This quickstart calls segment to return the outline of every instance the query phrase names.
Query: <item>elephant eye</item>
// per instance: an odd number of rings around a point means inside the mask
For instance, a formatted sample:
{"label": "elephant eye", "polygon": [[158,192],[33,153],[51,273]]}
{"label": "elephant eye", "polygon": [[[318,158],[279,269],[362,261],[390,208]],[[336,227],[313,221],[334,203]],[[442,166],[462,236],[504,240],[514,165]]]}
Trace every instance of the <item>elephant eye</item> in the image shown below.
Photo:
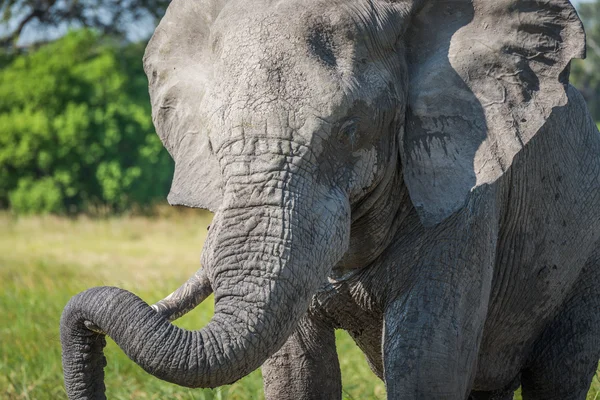
{"label": "elephant eye", "polygon": [[359,118],[352,118],[345,121],[340,127],[338,135],[341,140],[350,142],[350,144],[354,144],[354,143],[357,138],[358,130],[358,126]]}

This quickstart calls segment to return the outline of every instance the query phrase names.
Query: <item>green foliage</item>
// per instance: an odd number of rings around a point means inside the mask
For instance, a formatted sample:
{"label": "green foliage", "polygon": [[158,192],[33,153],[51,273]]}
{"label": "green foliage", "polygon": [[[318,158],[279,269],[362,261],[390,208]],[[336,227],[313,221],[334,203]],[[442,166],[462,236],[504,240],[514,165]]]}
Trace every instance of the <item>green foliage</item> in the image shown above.
{"label": "green foliage", "polygon": [[18,213],[57,212],[76,212],[98,206],[106,206],[115,211],[125,210],[135,204],[146,205],[158,198],[164,198],[172,175],[172,161],[162,146],[152,126],[146,79],[142,69],[143,43],[123,46],[103,41],[99,36],[89,31],[71,32],[63,38],[31,53],[5,59],[6,66],[0,70],[0,208],[9,206]]}
{"label": "green foliage", "polygon": [[572,63],[571,81],[582,93],[595,120],[600,122],[600,0],[582,3],[578,6],[578,11],[586,29],[587,43],[587,57],[585,61],[577,60]]}
{"label": "green foliage", "polygon": [[40,180],[35,181],[28,177],[26,177],[18,181],[18,186],[9,196],[11,203],[15,205],[15,210],[21,213],[49,213],[59,211],[61,207],[64,198],[56,182],[51,177],[45,177]]}

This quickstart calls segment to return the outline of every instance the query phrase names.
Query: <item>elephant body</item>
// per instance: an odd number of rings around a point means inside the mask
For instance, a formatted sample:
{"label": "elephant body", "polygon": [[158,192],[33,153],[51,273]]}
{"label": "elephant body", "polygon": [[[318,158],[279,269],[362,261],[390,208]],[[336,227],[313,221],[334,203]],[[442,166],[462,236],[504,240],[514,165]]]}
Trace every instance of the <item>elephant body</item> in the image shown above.
{"label": "elephant body", "polygon": [[[417,371],[419,382],[429,390],[430,398],[456,398],[455,394],[470,388],[474,399],[512,399],[513,393],[522,383],[524,398],[547,399],[585,398],[599,358],[600,298],[600,180],[600,138],[593,122],[588,116],[584,100],[574,88],[569,89],[569,105],[557,110],[545,128],[516,158],[507,174],[495,184],[485,188],[472,201],[491,205],[475,224],[486,231],[461,232],[466,224],[459,219],[473,217],[457,214],[448,226],[437,226],[432,230],[423,227],[414,211],[404,214],[402,226],[389,248],[370,264],[332,280],[313,300],[307,326],[318,325],[322,330],[338,328],[347,330],[365,354],[374,373],[388,383],[405,379],[404,374]],[[265,381],[276,388],[271,398],[318,398],[324,386],[315,384],[316,393],[303,397],[305,386],[298,386],[298,374],[330,375],[331,363],[325,358],[321,366],[308,371],[303,362],[286,354],[295,348],[304,329],[302,324],[299,331],[265,366]],[[423,363],[420,369],[406,353],[386,353],[386,330],[393,330],[394,336],[403,337],[421,328],[419,350],[433,345],[426,340],[441,318],[450,314],[454,323],[479,314],[477,325],[451,326],[452,341],[445,341],[439,352],[445,362]],[[463,242],[466,254],[456,253],[451,257],[478,257],[477,262],[467,262],[453,279],[469,284],[477,296],[489,298],[488,303],[482,306],[465,291],[455,294],[459,309],[437,301],[453,288],[447,288],[446,270],[432,270],[424,277],[418,254],[434,254],[440,247],[438,240]],[[492,240],[495,244],[492,254],[469,254],[469,249],[480,248],[472,240]],[[403,365],[386,374],[389,355]],[[409,393],[399,392],[393,398],[409,398]],[[573,193],[573,187],[587,188],[579,194]],[[323,349],[319,348],[319,353],[302,357],[322,357]],[[339,388],[334,384],[328,388],[334,392]],[[468,380],[462,382],[456,378],[462,375]],[[297,360],[287,365],[281,360]]]}
{"label": "elephant body", "polygon": [[[202,256],[203,268],[171,296],[151,307],[130,293],[116,288],[95,288],[73,297],[60,320],[65,380],[70,399],[103,398],[104,334],[111,336],[135,362],[157,377],[189,387],[213,387],[233,382],[262,365],[268,399],[340,399],[341,380],[333,330],[346,329],[365,354],[374,373],[385,381],[389,399],[509,399],[520,384],[524,399],[584,399],[600,357],[600,181],[600,136],[579,93],[568,82],[570,60],[584,54],[584,31],[574,9],[567,0],[450,0],[438,1],[416,0],[256,0],[174,0],[148,47],[145,60],[157,132],[176,163],[169,202],[214,210],[215,215]],[[204,329],[193,332],[182,331],[169,323],[205,299],[212,289],[215,294],[215,316]]]}

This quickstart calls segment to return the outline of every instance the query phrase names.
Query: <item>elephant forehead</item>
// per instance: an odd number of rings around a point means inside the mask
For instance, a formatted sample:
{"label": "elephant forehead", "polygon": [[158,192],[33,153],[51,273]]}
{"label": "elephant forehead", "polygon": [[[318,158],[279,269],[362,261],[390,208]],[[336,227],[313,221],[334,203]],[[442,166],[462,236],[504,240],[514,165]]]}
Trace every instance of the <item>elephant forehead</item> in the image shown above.
{"label": "elephant forehead", "polygon": [[292,36],[296,35],[303,36],[306,31],[318,25],[325,23],[338,31],[351,29],[354,24],[351,17],[357,8],[353,3],[346,0],[258,0],[253,1],[241,0],[230,0],[220,12],[211,30],[218,33],[224,33],[228,31],[237,31],[248,25],[252,28],[250,32],[254,37],[261,37],[265,34],[270,35],[280,33]]}
{"label": "elephant forehead", "polygon": [[307,22],[311,14],[310,10],[297,10],[293,12],[287,7],[281,4],[271,7],[261,7],[262,2],[245,2],[239,5],[234,2],[230,2],[219,15],[211,29],[210,41],[216,54],[225,53],[228,57],[230,52],[245,56],[257,50],[268,51],[275,48],[282,51],[299,48],[303,44]]}
{"label": "elephant forehead", "polygon": [[[211,35],[210,40],[216,64],[215,72],[221,77],[217,81],[232,87],[228,89],[244,96],[251,93],[268,97],[291,97],[298,101],[311,97],[312,91],[317,98],[328,97],[339,89],[340,84],[338,70],[330,67],[336,57],[331,40],[307,29],[303,24],[304,19],[296,18],[286,21],[280,13],[268,12],[241,16],[233,27],[228,19],[219,20],[217,27]],[[321,53],[322,57],[316,56],[315,53]],[[228,88],[222,88],[226,93]],[[324,63],[323,58],[329,60]]]}
{"label": "elephant forehead", "polygon": [[266,135],[305,136],[304,141],[312,142],[316,136],[325,137],[332,126],[349,117],[357,101],[372,105],[383,95],[388,95],[391,77],[386,64],[378,60],[368,60],[369,50],[360,43],[365,35],[358,35],[357,23],[359,11],[354,7],[341,7],[332,11],[332,2],[313,1],[277,2],[258,1],[241,3],[233,2],[223,10],[212,27],[209,39],[209,48],[214,62],[212,69],[214,75],[202,108],[215,120],[211,134],[229,142],[231,133]]}

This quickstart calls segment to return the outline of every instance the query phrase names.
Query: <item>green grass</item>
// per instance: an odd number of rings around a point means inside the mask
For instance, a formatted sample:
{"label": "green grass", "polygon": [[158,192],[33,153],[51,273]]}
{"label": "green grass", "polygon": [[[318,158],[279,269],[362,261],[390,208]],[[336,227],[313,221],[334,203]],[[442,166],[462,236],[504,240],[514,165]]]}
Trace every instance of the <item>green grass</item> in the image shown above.
{"label": "green grass", "polygon": [[[72,219],[52,217],[14,218],[8,214],[0,214],[0,400],[28,399],[37,400],[66,398],[62,383],[58,326],[62,309],[72,295],[93,286],[112,285],[132,291],[149,303],[157,301],[176,288],[196,270],[210,215],[202,212],[189,211],[184,213],[174,213],[162,218],[130,218],[95,220],[84,218]],[[263,399],[260,370],[232,385],[214,390],[187,389],[161,381],[147,374],[126,357],[110,340],[106,350],[108,364],[105,372],[108,399]],[[345,332],[337,331],[338,352],[342,369],[344,399],[385,399],[384,384],[371,373],[363,356]],[[207,323],[212,314],[213,304],[210,298],[194,311],[177,321],[177,325],[190,329],[199,329]],[[600,399],[600,385],[595,377],[588,400]]]}

